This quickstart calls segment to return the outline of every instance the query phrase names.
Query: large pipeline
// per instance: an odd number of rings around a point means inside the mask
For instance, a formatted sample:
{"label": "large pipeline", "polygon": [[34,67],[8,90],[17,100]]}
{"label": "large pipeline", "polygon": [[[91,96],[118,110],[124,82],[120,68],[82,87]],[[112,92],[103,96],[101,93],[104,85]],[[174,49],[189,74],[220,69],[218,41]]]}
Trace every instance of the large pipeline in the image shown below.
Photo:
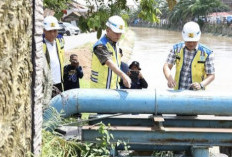
{"label": "large pipeline", "polygon": [[[55,108],[59,112],[64,111],[64,118],[74,114],[83,112],[90,113],[124,113],[159,114],[167,114],[206,115],[232,115],[232,93],[215,92],[203,91],[178,91],[144,90],[117,90],[95,89],[75,89],[66,91],[59,95],[58,95],[51,100],[50,105]],[[48,119],[52,116],[49,110],[45,110],[44,116],[44,120]]]}

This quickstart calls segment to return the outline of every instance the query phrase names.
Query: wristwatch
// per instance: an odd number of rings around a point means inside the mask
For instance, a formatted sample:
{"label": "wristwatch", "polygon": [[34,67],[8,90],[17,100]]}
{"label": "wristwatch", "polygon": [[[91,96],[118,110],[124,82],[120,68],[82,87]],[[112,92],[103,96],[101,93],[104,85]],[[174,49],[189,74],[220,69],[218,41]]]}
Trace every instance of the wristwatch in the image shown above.
{"label": "wristwatch", "polygon": [[204,89],[204,87],[201,82],[200,84],[199,82],[201,89]]}

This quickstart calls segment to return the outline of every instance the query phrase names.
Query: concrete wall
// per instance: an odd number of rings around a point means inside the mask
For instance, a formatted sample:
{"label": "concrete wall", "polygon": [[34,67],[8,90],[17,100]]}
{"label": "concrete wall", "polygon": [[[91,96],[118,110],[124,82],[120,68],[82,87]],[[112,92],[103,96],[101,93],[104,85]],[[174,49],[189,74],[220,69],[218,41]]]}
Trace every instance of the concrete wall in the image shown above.
{"label": "concrete wall", "polygon": [[31,115],[32,102],[31,95],[32,71],[32,47],[32,0],[5,0],[0,2],[0,32],[1,36],[0,41],[0,156],[24,156],[31,151],[31,140],[32,134],[31,130],[32,126]]}
{"label": "concrete wall", "polygon": [[34,51],[33,49],[34,55],[34,64],[35,62],[34,69],[34,76],[35,80],[34,85],[34,99],[33,97],[34,103],[33,114],[34,120],[33,118],[34,125],[32,129],[33,131],[33,139],[32,144],[33,142],[33,147],[32,149],[35,156],[39,156],[41,152],[42,137],[41,133],[42,129],[42,106],[44,97],[43,90],[43,85],[44,77],[43,79],[44,56],[42,47],[43,21],[44,17],[43,16],[43,4],[42,0],[35,0],[34,21],[34,35],[33,33],[34,39]]}
{"label": "concrete wall", "polygon": [[41,133],[42,127],[42,116],[43,90],[43,68],[44,61],[42,49],[43,17],[43,4],[42,0],[19,0],[15,1],[9,0],[0,1],[0,32],[1,36],[0,41],[0,156],[28,156],[32,153],[36,156],[40,156],[41,150],[42,137]]}

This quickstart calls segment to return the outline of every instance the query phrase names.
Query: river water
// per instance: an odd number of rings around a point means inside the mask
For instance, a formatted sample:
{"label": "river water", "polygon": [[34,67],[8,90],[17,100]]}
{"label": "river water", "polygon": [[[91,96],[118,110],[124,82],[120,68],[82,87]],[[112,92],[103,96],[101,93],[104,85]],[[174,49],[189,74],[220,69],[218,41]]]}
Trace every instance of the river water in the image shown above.
{"label": "river water", "polygon": [[[148,89],[168,89],[166,80],[163,74],[163,66],[170,51],[173,45],[173,44],[177,43],[182,40],[181,32],[172,31],[150,28],[138,28],[132,27],[134,28],[130,28],[135,32],[136,36],[134,46],[133,54],[130,59],[129,64],[135,60],[140,62],[141,67],[141,71],[148,83]],[[200,40],[200,43],[207,45],[210,49],[214,51],[215,57],[215,67],[216,71],[215,75],[215,79],[209,86],[208,84],[207,90],[211,90],[219,92],[220,91],[231,91],[232,89],[232,38],[225,37],[215,36],[208,34],[203,33]],[[174,67],[172,72],[174,77],[175,68]]]}

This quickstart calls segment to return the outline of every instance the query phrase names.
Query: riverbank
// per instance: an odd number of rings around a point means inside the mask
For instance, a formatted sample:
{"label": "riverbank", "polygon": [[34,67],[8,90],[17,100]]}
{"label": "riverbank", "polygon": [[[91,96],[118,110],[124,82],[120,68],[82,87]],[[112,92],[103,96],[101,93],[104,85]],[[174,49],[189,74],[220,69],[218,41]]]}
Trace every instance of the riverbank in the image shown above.
{"label": "riverbank", "polygon": [[[65,53],[65,65],[68,64],[69,64],[69,56],[72,54],[77,54],[79,62],[83,69],[84,75],[83,79],[81,79],[81,87],[88,87],[88,85],[86,85],[90,79],[91,69],[92,50],[92,45],[93,47],[94,42],[89,42],[83,45],[82,45],[70,50],[67,50]],[[125,34],[123,34],[122,38],[119,42],[120,47],[123,51],[123,55],[122,60],[123,61],[127,63],[128,62],[133,51],[135,37],[135,33],[132,30],[128,29]]]}
{"label": "riverbank", "polygon": [[[232,28],[231,24],[230,26],[226,24],[209,24],[207,23],[201,26],[201,31],[205,33],[208,33],[217,36],[226,36],[231,38],[232,36]],[[154,28],[168,30],[176,31],[181,32],[182,30],[182,26],[175,26],[168,24],[160,24],[144,22],[145,23],[141,23],[134,25],[136,24],[132,24],[131,27],[137,27]]]}

